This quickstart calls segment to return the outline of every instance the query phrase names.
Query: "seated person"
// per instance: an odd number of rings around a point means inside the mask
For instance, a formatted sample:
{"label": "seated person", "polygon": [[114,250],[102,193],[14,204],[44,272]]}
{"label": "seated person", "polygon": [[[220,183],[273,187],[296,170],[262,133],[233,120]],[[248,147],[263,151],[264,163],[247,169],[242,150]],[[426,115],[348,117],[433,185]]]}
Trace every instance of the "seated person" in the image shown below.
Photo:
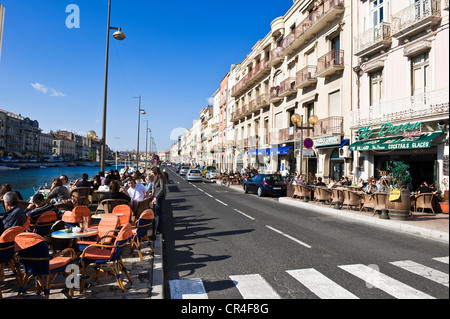
{"label": "seated person", "polygon": [[50,193],[46,196],[48,200],[53,200],[53,202],[58,203],[64,200],[70,199],[71,197],[68,188],[64,187],[62,182],[60,178],[55,178],[52,183],[52,185],[50,189]]}
{"label": "seated person", "polygon": [[378,191],[378,189],[376,185],[376,180],[373,178],[372,178],[364,190],[364,192],[368,194],[372,194]]}
{"label": "seated person", "polygon": [[98,191],[104,191],[108,192],[110,191],[110,187],[109,187],[111,182],[111,178],[110,180],[108,176],[106,179],[105,177],[104,184],[100,186],[99,185]]}
{"label": "seated person", "polygon": [[100,202],[107,199],[124,199],[128,201],[132,201],[126,190],[122,187],[121,186],[118,180],[113,180],[110,184],[110,192],[105,194],[104,195],[101,199]]}
{"label": "seated person", "polygon": [[57,215],[58,219],[62,219],[62,214],[56,206],[52,203],[46,203],[44,196],[39,193],[34,195],[32,199],[33,203],[28,206],[26,210],[26,215],[30,217],[31,218],[31,222],[32,224],[36,222],[40,215],[46,212],[50,211],[54,211]]}
{"label": "seated person", "polygon": [[429,187],[427,182],[425,181],[421,183],[419,188],[417,189],[416,194],[432,193],[432,189]]}
{"label": "seated person", "polygon": [[1,189],[0,192],[0,200],[2,199],[4,195],[8,192],[13,192],[17,194],[19,199],[19,200],[23,200],[23,198],[19,191],[14,191],[12,185],[8,184],[3,184]]}
{"label": "seated person", "polygon": [[13,192],[7,192],[3,197],[4,204],[5,208],[5,213],[0,215],[0,236],[3,232],[3,231],[15,226],[23,226],[26,221],[27,221],[27,217],[23,208],[19,204],[19,198],[17,194]]}
{"label": "seated person", "polygon": [[131,199],[131,201],[130,205],[134,211],[137,206],[138,202],[144,200],[145,198],[146,190],[143,184],[136,184],[135,180],[133,178],[129,178],[127,181],[128,189],[128,193]]}
{"label": "seated person", "polygon": [[328,188],[332,188],[336,186],[337,186],[337,185],[334,178],[332,177],[330,177],[330,183],[328,184]]}
{"label": "seated person", "polygon": [[83,173],[81,177],[81,181],[79,178],[75,183],[75,187],[91,187],[92,185],[92,183],[88,181],[88,174],[84,173]]}
{"label": "seated person", "polygon": [[317,182],[313,185],[318,186],[326,186],[324,187],[328,186],[322,181],[322,177],[318,177],[317,180]]}

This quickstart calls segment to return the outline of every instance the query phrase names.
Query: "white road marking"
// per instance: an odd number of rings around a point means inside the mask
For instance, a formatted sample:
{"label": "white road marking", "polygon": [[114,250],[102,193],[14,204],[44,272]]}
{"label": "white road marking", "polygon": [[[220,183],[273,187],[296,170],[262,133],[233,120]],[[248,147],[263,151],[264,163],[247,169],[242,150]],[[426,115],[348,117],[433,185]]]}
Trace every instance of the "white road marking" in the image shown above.
{"label": "white road marking", "polygon": [[354,265],[349,265],[339,266],[340,268],[365,281],[369,284],[382,290],[396,298],[401,299],[434,299],[433,297],[398,281],[388,276],[383,274],[375,269],[371,267],[360,264],[356,264]]}
{"label": "white road marking", "polygon": [[305,286],[320,298],[323,299],[360,299],[339,285],[316,270],[312,268],[308,269],[288,270],[287,273],[288,273]]}
{"label": "white road marking", "polygon": [[240,214],[241,214],[246,217],[252,220],[254,220],[256,219],[236,209],[233,210],[237,212]]}
{"label": "white road marking", "polygon": [[252,274],[250,275],[246,275],[230,276],[239,291],[244,299],[282,299],[277,293],[266,281],[261,275],[257,274]]}
{"label": "white road marking", "polygon": [[225,206],[227,206],[229,205],[217,199],[215,199],[215,200]]}
{"label": "white road marking", "polygon": [[449,257],[440,257],[436,258],[433,258],[434,260],[448,264],[449,264]]}
{"label": "white road marking", "polygon": [[440,271],[433,269],[415,262],[408,260],[404,261],[400,261],[390,263],[392,264],[413,273],[424,277],[428,279],[443,285],[449,288],[449,275]]}
{"label": "white road marking", "polygon": [[266,225],[266,227],[288,238],[294,241],[295,242],[299,243],[301,245],[305,246],[307,248],[312,248],[311,246],[289,235],[284,233],[283,232],[272,227],[268,225]]}

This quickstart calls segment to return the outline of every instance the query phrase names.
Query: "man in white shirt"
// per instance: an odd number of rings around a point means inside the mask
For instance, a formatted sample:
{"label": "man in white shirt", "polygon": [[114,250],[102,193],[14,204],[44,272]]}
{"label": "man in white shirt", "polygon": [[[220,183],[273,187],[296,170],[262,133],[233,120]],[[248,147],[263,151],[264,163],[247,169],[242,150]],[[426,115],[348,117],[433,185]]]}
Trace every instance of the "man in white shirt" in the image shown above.
{"label": "man in white shirt", "polygon": [[134,211],[137,207],[138,202],[144,200],[145,196],[146,190],[145,186],[142,184],[136,184],[134,179],[130,178],[127,181],[128,189],[128,193],[131,199],[130,206]]}

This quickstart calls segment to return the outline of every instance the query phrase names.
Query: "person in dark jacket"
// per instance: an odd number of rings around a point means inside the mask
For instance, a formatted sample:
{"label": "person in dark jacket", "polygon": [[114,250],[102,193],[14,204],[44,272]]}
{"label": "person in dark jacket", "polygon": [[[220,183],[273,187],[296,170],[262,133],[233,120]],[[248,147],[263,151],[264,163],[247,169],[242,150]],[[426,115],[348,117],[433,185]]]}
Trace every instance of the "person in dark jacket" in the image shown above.
{"label": "person in dark jacket", "polygon": [[44,196],[39,193],[34,195],[32,201],[34,202],[28,206],[26,211],[26,215],[30,217],[32,225],[36,222],[40,215],[46,212],[50,211],[54,211],[57,215],[58,219],[62,219],[62,214],[56,206],[52,203],[46,203]]}
{"label": "person in dark jacket", "polygon": [[153,176],[152,195],[153,197],[152,204],[155,205],[156,215],[158,218],[157,228],[157,232],[163,233],[163,213],[162,209],[166,197],[167,189],[167,180],[165,174],[164,175],[156,165],[151,168],[151,173]]}
{"label": "person in dark jacket", "polygon": [[5,208],[5,213],[2,215],[0,215],[0,236],[3,231],[15,226],[23,226],[27,219],[24,209],[19,205],[19,199],[18,195],[14,192],[7,192],[3,197],[4,204]]}

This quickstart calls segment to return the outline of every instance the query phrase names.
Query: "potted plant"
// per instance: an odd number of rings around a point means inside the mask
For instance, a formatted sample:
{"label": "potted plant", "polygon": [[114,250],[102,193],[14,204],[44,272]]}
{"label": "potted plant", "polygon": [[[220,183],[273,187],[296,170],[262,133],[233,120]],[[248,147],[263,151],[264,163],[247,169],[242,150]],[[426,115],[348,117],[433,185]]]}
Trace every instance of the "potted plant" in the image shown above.
{"label": "potted plant", "polygon": [[443,192],[439,197],[439,204],[443,213],[449,213],[449,196],[450,198],[448,187],[448,179],[447,177],[443,179],[441,183],[444,187],[443,186],[444,190]]}
{"label": "potted plant", "polygon": [[409,165],[401,161],[393,161],[387,163],[387,169],[391,178],[392,182],[392,188],[390,191],[389,197],[386,203],[386,207],[388,210],[390,219],[399,220],[406,220],[410,215],[410,192],[407,186],[412,180],[409,174]]}

